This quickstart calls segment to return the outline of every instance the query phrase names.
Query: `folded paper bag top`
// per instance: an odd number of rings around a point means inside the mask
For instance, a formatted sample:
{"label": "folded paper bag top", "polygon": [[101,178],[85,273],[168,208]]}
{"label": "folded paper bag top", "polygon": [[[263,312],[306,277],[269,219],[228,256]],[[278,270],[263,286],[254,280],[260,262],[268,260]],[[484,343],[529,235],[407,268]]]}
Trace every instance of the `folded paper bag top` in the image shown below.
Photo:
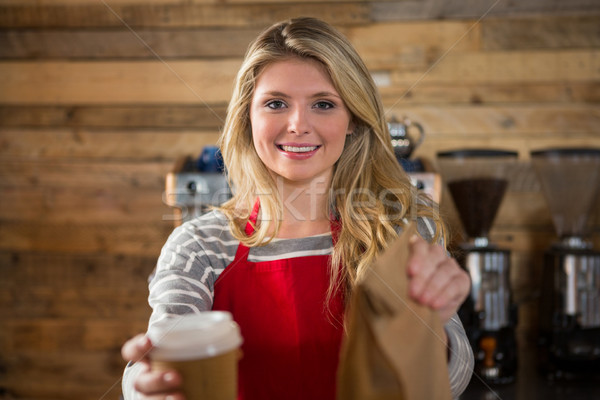
{"label": "folded paper bag top", "polygon": [[370,270],[358,284],[352,295],[347,319],[348,333],[343,342],[340,364],[338,370],[337,400],[451,400],[451,394],[447,366],[447,355],[442,324],[436,312],[411,300],[407,294],[407,282],[406,265],[409,253],[409,240],[416,230],[412,223],[371,266]]}

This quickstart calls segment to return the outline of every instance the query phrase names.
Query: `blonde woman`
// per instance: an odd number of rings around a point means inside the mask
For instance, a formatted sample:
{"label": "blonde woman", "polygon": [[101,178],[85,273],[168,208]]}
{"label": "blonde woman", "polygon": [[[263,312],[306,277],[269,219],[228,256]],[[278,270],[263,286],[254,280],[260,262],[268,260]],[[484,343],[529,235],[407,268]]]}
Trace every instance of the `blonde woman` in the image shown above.
{"label": "blonde woman", "polygon": [[[149,302],[153,309],[150,325],[168,316],[207,310],[230,310],[244,337],[243,355],[239,365],[239,399],[335,399],[335,376],[342,337],[345,305],[355,284],[375,258],[410,220],[417,221],[421,237],[413,241],[408,267],[409,292],[415,300],[437,311],[448,338],[450,383],[454,396],[460,395],[471,377],[472,354],[456,311],[469,292],[469,277],[443,249],[444,229],[431,201],[417,194],[394,157],[379,95],[367,68],[349,42],[338,31],[318,19],[300,18],[273,25],[259,36],[250,47],[236,81],[221,141],[221,149],[234,197],[218,209],[186,223],[174,231],[164,247],[151,283]],[[141,360],[126,369],[122,386],[126,399],[180,399],[181,377],[175,372],[152,372],[143,356],[152,346],[144,334],[127,341],[122,350],[125,360]]]}

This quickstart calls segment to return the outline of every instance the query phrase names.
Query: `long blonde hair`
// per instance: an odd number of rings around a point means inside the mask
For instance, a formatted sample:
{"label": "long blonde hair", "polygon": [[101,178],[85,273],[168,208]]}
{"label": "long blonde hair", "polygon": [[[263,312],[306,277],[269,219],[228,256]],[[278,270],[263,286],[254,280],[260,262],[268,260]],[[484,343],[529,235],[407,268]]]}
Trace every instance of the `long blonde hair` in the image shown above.
{"label": "long blonde hair", "polygon": [[[283,212],[282,200],[277,195],[276,183],[258,156],[253,144],[249,110],[257,79],[262,70],[271,63],[295,57],[312,59],[322,64],[329,74],[334,86],[352,115],[353,133],[347,137],[343,153],[335,165],[330,189],[330,202],[333,214],[342,224],[332,256],[330,295],[343,281],[349,289],[364,273],[374,259],[397,234],[396,228],[418,217],[431,217],[436,225],[436,241],[444,234],[445,230],[430,200],[416,191],[394,156],[383,107],[376,87],[366,66],[348,40],[334,28],[322,21],[312,18],[298,18],[275,24],[263,32],[250,46],[237,77],[220,144],[229,180],[234,190],[234,197],[219,208],[229,219],[233,235],[249,247],[268,243],[269,233],[278,232]],[[244,227],[256,198],[260,198],[261,222],[250,237],[245,234]]]}

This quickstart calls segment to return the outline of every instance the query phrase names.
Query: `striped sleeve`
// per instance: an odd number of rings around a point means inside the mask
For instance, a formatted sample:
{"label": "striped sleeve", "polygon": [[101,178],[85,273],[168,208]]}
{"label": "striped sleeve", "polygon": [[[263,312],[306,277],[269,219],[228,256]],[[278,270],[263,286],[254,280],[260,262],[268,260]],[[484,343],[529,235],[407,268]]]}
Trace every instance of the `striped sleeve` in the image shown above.
{"label": "striped sleeve", "polygon": [[177,315],[207,311],[211,309],[214,295],[214,283],[220,274],[231,261],[239,242],[232,238],[227,223],[215,217],[219,214],[214,212],[184,224],[174,230],[167,241],[162,250],[154,273],[149,286],[149,303],[153,310],[150,320],[151,325],[162,319]]}
{"label": "striped sleeve", "polygon": [[457,399],[466,388],[470,381],[473,373],[474,359],[471,347],[459,317],[455,314],[444,326],[448,339],[449,358],[448,365],[449,378],[451,391],[453,398]]}

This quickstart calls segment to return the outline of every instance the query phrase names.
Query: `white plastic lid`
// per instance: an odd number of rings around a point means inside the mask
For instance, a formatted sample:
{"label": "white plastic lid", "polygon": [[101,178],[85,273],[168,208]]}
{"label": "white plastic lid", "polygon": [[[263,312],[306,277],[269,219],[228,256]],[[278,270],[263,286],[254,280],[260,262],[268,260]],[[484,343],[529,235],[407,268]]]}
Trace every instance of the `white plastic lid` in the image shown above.
{"label": "white plastic lid", "polygon": [[150,357],[157,360],[172,361],[178,361],[210,357],[222,354],[240,346],[242,342],[239,327],[233,320],[230,312],[218,311],[209,311],[200,313],[167,318],[152,324],[147,334],[155,348],[151,352]]}

